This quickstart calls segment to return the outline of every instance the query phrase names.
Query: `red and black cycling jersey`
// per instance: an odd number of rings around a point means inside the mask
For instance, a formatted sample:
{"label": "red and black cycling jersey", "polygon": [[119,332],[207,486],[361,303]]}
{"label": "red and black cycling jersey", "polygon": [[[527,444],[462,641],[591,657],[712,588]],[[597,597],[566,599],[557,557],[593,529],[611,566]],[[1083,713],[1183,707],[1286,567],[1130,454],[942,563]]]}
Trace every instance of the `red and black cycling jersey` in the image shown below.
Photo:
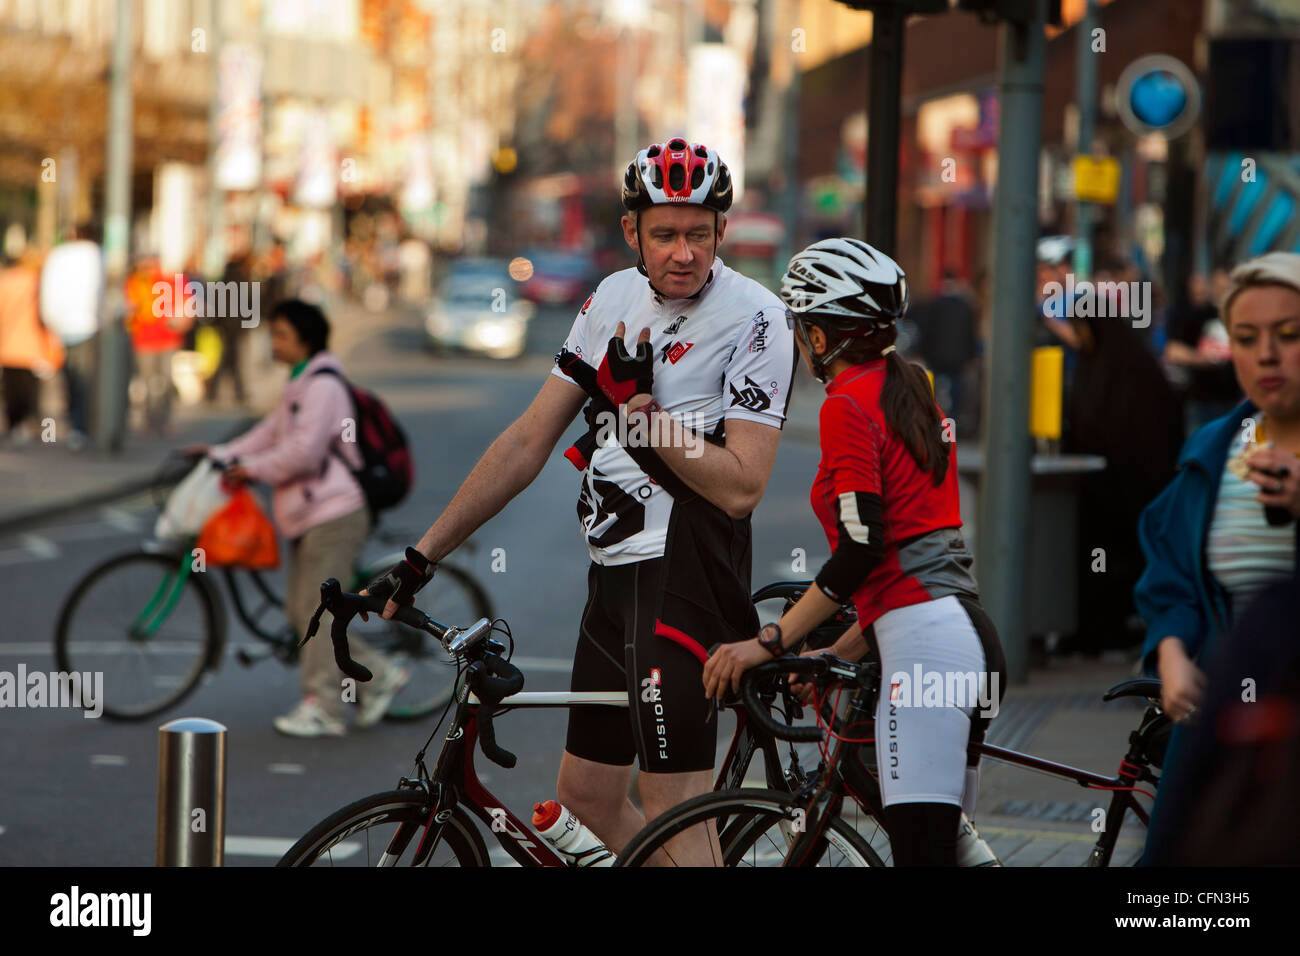
{"label": "red and black cycling jersey", "polygon": [[817,585],[834,600],[852,601],[864,628],[887,611],[952,594],[978,599],[977,585],[970,571],[973,560],[962,539],[955,443],[952,447],[945,477],[936,487],[933,472],[921,470],[899,437],[887,427],[879,400],[886,376],[886,362],[882,359],[846,368],[826,386],[827,397],[820,412],[821,461],[811,492],[811,504],[826,534],[833,555],[817,576]]}

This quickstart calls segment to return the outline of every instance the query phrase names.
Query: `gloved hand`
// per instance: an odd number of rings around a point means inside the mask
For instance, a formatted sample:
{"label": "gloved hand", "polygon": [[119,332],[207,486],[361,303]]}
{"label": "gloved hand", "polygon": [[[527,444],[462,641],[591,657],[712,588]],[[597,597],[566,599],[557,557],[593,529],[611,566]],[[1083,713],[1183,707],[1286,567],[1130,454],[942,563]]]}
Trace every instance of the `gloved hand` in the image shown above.
{"label": "gloved hand", "polygon": [[625,326],[621,322],[610,341],[599,369],[594,369],[579,356],[563,348],[556,356],[556,364],[565,375],[569,377],[594,399],[603,397],[617,407],[625,404],[636,394],[653,394],[653,355],[649,342],[649,330],[644,330],[638,341],[635,355],[628,354],[623,339]]}
{"label": "gloved hand", "polygon": [[408,547],[405,552],[405,557],[386,572],[373,579],[365,588],[365,593],[382,597],[396,605],[412,605],[415,596],[433,577],[437,564],[431,562],[422,554],[412,547]]}
{"label": "gloved hand", "polygon": [[610,339],[605,356],[597,372],[596,379],[598,385],[608,399],[616,406],[623,406],[636,394],[653,394],[653,355],[647,333],[638,340],[635,355],[630,355],[626,350],[622,333],[623,327],[621,322],[617,334]]}

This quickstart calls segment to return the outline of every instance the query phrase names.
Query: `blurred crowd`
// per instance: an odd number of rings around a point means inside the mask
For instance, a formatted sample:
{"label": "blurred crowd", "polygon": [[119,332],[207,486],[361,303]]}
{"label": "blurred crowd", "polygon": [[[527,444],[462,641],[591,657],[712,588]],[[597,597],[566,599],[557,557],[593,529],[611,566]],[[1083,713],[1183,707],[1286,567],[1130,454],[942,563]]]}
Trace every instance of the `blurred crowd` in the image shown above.
{"label": "blurred crowd", "polygon": [[[181,270],[165,270],[156,251],[145,250],[135,255],[122,287],[132,359],[128,392],[136,432],[165,438],[175,436],[174,412],[177,402],[248,406],[248,379],[253,340],[236,311],[218,308],[206,315],[207,295],[187,295],[187,282],[258,283],[258,310],[266,316],[275,303],[294,296],[329,308],[342,296],[358,300],[370,311],[384,311],[394,299],[420,303],[429,297],[432,259],[428,244],[400,232],[392,216],[359,217],[338,261],[320,251],[291,263],[285,244],[277,239],[260,255],[246,247],[233,250],[219,274],[206,276],[196,256]],[[87,445],[102,317],[103,253],[90,224],[71,229],[65,239],[46,252],[11,241],[0,269],[0,378],[4,415],[0,444],[17,449],[45,437],[78,451]],[[159,295],[160,282],[169,292]]]}

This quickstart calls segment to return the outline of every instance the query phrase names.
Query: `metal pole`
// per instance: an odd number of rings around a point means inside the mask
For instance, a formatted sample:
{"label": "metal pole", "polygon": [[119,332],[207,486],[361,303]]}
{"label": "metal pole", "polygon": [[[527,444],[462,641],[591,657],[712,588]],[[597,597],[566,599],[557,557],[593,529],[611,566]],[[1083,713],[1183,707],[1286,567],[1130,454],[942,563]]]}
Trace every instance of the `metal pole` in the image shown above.
{"label": "metal pole", "polygon": [[868,108],[868,144],[866,161],[865,236],[868,243],[892,256],[895,252],[897,204],[899,130],[903,36],[906,14],[894,4],[872,7],[873,22],[871,39]]}
{"label": "metal pole", "polygon": [[985,399],[984,472],[977,527],[978,571],[984,603],[1001,634],[1011,682],[1024,681],[1027,668],[1027,602],[1025,557],[1029,541],[1030,441],[1027,431],[1030,354],[1034,316],[1035,249],[1037,228],[1037,197],[1045,43],[1043,0],[1035,4],[1034,19],[1022,28],[1008,22],[1000,26],[1001,88],[1001,121],[994,219],[993,315]]}
{"label": "metal pole", "polygon": [[126,306],[123,286],[127,267],[130,239],[133,112],[131,83],[133,26],[132,19],[132,0],[117,0],[110,76],[107,154],[105,172],[105,206],[103,244],[105,274],[103,291],[91,428],[96,449],[102,452],[115,452],[121,449],[126,431],[129,348],[124,322]]}
{"label": "metal pole", "polygon": [[207,237],[204,248],[203,267],[206,278],[221,279],[225,267],[223,193],[218,186],[217,180],[221,126],[221,57],[223,41],[221,22],[220,3],[211,4],[211,21],[209,25],[209,48],[211,59],[211,96],[209,104],[209,140],[207,198]]}
{"label": "metal pole", "polygon": [[156,865],[189,867],[222,866],[224,854],[226,777],[226,727],[214,721],[201,718],[181,718],[159,727],[159,761]]}
{"label": "metal pole", "polygon": [[[1091,48],[1093,30],[1098,26],[1097,0],[1087,0],[1084,17],[1078,24],[1076,86],[1076,103],[1078,110],[1078,132],[1075,154],[1091,155],[1095,125],[1097,89],[1097,56]],[[1090,279],[1092,274],[1093,204],[1077,200],[1075,207],[1075,221],[1076,241],[1073,259],[1073,267],[1077,282]]]}

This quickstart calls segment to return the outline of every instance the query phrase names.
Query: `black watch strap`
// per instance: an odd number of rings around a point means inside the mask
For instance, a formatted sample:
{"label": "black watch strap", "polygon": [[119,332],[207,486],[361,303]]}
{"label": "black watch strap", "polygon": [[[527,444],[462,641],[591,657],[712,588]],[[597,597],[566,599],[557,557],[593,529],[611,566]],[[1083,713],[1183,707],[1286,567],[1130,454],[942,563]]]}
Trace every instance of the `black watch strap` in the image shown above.
{"label": "black watch strap", "polygon": [[[775,657],[781,657],[784,653],[782,642],[782,630],[779,624],[774,622],[763,626],[757,638],[759,644]],[[771,636],[765,638],[771,628]]]}

